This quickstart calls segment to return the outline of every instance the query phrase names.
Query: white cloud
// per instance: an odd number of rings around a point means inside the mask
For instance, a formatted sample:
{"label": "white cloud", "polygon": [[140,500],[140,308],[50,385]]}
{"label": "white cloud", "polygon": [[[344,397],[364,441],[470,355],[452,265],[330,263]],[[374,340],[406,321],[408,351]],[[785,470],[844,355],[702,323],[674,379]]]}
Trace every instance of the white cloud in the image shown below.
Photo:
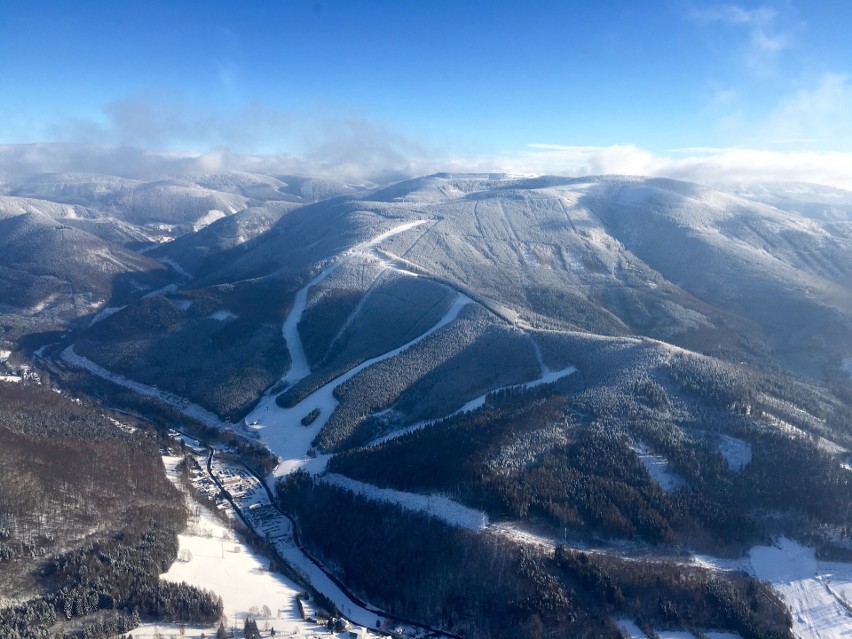
{"label": "white cloud", "polygon": [[347,156],[344,145],[332,152],[320,148],[317,155],[274,154],[266,155],[234,154],[222,149],[203,153],[151,152],[129,147],[91,146],[71,144],[0,145],[0,179],[9,181],[30,174],[48,171],[101,173],[144,178],[234,170],[273,174],[295,174],[363,178],[382,182],[438,172],[503,172],[517,174],[546,174],[576,177],[603,174],[620,174],[681,179],[710,185],[727,182],[767,181],[803,181],[852,190],[852,152],[770,151],[745,148],[725,148],[703,147],[672,149],[664,154],[657,154],[633,145],[594,147],[536,143],[518,153],[448,157],[406,156],[393,147],[370,146],[373,134],[366,129],[366,142],[353,132],[348,142],[357,148],[368,147],[358,158]]}
{"label": "white cloud", "polygon": [[484,157],[458,158],[449,163],[457,170],[471,170],[575,176],[603,174],[621,174],[656,177],[667,177],[711,185],[725,182],[756,181],[797,181],[817,183],[852,190],[852,152],[774,151],[732,147],[727,148],[699,147],[672,149],[665,154],[656,154],[633,145],[618,145],[602,147],[577,147],[536,143],[519,154]]}
{"label": "white cloud", "polygon": [[743,121],[727,138],[739,141],[739,146],[687,146],[658,153],[632,145],[576,146],[537,141],[516,152],[458,154],[399,132],[391,126],[343,109],[307,113],[271,109],[260,103],[248,103],[233,112],[215,112],[162,93],[149,93],[106,105],[103,119],[69,119],[55,124],[53,137],[61,144],[37,144],[0,147],[0,180],[42,171],[97,172],[144,178],[230,169],[282,174],[299,174],[362,178],[379,182],[442,171],[472,171],[567,175],[622,174],[671,177],[706,183],[741,180],[808,181],[852,190],[852,142],[852,82],[847,74],[827,74],[785,96],[760,120]]}
{"label": "white cloud", "polygon": [[764,124],[758,128],[758,135],[768,141],[793,140],[817,142],[824,148],[852,148],[852,85],[849,75],[842,73],[828,73],[818,78],[812,86],[802,88],[783,98],[769,114]]}
{"label": "white cloud", "polygon": [[231,89],[235,86],[237,74],[237,65],[229,61],[221,61],[217,60],[216,63],[217,76],[221,85],[227,89]]}
{"label": "white cloud", "polygon": [[716,24],[744,30],[747,40],[744,52],[744,61],[752,71],[764,73],[774,64],[779,53],[791,47],[794,40],[789,30],[785,30],[781,24],[787,16],[782,16],[775,8],[766,6],[750,9],[734,4],[722,4],[713,6],[693,7],[688,13],[689,18],[699,23],[707,25]]}
{"label": "white cloud", "polygon": [[[124,173],[151,175],[158,163],[151,160],[156,156],[164,158],[164,172],[174,170],[176,156],[182,158],[178,164],[193,167],[186,159],[194,153],[147,154],[139,149],[228,149],[229,163],[236,158],[254,158],[252,162],[290,172],[362,176],[383,180],[410,175],[415,168],[410,158],[440,156],[437,151],[383,123],[372,120],[349,108],[319,109],[310,112],[272,109],[259,102],[250,102],[230,111],[213,110],[164,90],[151,90],[144,93],[107,103],[100,118],[67,118],[51,123],[47,137],[61,145],[33,145],[28,153],[38,163],[42,154],[48,154],[50,161],[62,166],[72,166],[57,156],[57,148],[85,166],[114,155],[121,148],[127,162],[117,164]],[[83,159],[77,151],[83,148],[89,148],[92,156]]]}

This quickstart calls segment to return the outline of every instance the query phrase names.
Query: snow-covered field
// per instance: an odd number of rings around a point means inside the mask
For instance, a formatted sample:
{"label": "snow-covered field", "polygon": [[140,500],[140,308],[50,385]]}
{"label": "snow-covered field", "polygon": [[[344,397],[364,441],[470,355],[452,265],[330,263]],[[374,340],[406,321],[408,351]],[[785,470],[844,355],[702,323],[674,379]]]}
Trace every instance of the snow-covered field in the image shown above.
{"label": "snow-covered field", "polygon": [[663,456],[652,453],[647,447],[642,444],[638,444],[634,448],[640,460],[646,468],[654,481],[656,481],[666,492],[671,492],[679,488],[685,484],[684,480],[672,471],[668,462]]}
{"label": "snow-covered field", "polygon": [[123,309],[127,306],[118,306],[116,307],[106,307],[99,311],[90,321],[89,326],[93,325],[100,321],[101,321]]}
{"label": "snow-covered field", "polygon": [[236,319],[237,315],[230,311],[226,309],[220,309],[215,312],[208,317],[211,319],[222,321],[226,321],[232,319]]}
{"label": "snow-covered field", "polygon": [[701,565],[724,570],[742,570],[770,583],[779,594],[792,613],[794,635],[803,639],[847,639],[852,636],[852,563],[823,561],[816,559],[814,549],[800,544],[782,536],[771,546],[757,546],[751,549],[747,558],[728,560],[704,556],[693,556],[694,560]]}
{"label": "snow-covered field", "polygon": [[792,612],[794,634],[811,639],[839,639],[852,637],[852,564],[820,561],[815,558],[814,550],[782,537],[772,546],[754,547],[749,554],[751,568],[756,577],[769,581],[780,594]]}
{"label": "snow-covered field", "polygon": [[[294,543],[291,522],[271,507],[267,493],[261,486],[259,480],[238,465],[214,457],[213,471],[227,488],[235,502],[256,531],[274,545],[279,554],[317,590],[330,599],[348,620],[366,627],[375,627],[376,621],[381,621],[383,627],[395,627],[400,625],[380,612],[358,603],[351,598]],[[423,633],[416,628],[404,626],[411,637]]]}
{"label": "snow-covered field", "polygon": [[[328,629],[301,620],[295,597],[302,591],[298,586],[282,576],[268,571],[268,561],[255,553],[208,510],[196,502],[190,501],[191,510],[199,514],[191,520],[186,532],[180,536],[179,556],[189,561],[178,559],[161,578],[175,582],[184,582],[213,591],[222,597],[229,629],[234,623],[240,631],[247,617],[257,619],[259,629],[274,628],[278,635],[328,636]],[[156,636],[199,638],[203,635],[212,637],[218,626],[184,628],[182,633],[178,624],[145,624],[132,631],[134,638],[152,639]],[[174,470],[180,457],[163,457],[170,478],[177,483]],[[268,607],[270,615],[263,615]]]}
{"label": "snow-covered field", "polygon": [[[628,639],[648,639],[648,635],[645,633],[632,621],[624,619],[618,619],[616,623]],[[668,631],[653,629],[659,639],[696,639],[692,633],[685,631]],[[739,635],[734,633],[713,631],[705,631],[701,634],[708,639],[741,639]]]}
{"label": "snow-covered field", "polygon": [[719,446],[719,451],[725,459],[729,468],[734,471],[740,471],[752,461],[752,449],[749,443],[739,439],[728,436],[722,436]]}

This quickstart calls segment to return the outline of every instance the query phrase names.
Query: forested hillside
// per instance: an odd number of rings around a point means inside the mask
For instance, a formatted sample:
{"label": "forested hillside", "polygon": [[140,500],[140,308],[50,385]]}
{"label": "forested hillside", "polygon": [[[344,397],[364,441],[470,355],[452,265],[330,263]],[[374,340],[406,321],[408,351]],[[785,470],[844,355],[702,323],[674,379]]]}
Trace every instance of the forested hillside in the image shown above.
{"label": "forested hillside", "polygon": [[[0,596],[8,606],[0,610],[0,623],[4,637],[48,637],[71,620],[85,637],[85,628],[122,632],[132,629],[142,616],[189,621],[215,619],[222,613],[216,598],[186,586],[159,583],[159,576],[177,556],[177,535],[187,520],[179,493],[164,475],[155,439],[140,430],[109,420],[87,401],[73,401],[44,387],[0,383]],[[98,611],[112,611],[106,618]]]}

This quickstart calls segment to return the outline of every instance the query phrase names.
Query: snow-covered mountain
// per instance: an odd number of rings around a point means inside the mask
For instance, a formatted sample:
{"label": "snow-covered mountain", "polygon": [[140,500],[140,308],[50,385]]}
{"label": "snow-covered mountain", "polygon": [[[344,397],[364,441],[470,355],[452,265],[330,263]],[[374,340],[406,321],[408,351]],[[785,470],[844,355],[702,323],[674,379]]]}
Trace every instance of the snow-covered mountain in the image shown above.
{"label": "snow-covered mountain", "polygon": [[[430,493],[451,496],[468,516],[514,521],[489,532],[518,541],[517,522],[538,528],[549,549],[557,533],[593,544],[631,543],[640,547],[732,553],[764,539],[771,527],[791,535],[808,519],[826,552],[845,552],[848,505],[852,383],[845,368],[852,355],[852,228],[843,207],[852,195],[806,184],[713,188],[684,182],[623,176],[529,178],[498,174],[438,174],[381,186],[296,177],[230,172],[148,182],[90,175],[42,175],[5,185],[0,200],[0,277],[5,325],[27,318],[6,340],[53,328],[66,333],[54,356],[152,398],[204,424],[261,443],[291,492],[304,489],[301,467],[320,479],[314,495],[353,486],[360,495],[393,495],[428,512]],[[534,570],[567,570],[567,558]],[[830,214],[818,207],[830,200],[837,204]]]}

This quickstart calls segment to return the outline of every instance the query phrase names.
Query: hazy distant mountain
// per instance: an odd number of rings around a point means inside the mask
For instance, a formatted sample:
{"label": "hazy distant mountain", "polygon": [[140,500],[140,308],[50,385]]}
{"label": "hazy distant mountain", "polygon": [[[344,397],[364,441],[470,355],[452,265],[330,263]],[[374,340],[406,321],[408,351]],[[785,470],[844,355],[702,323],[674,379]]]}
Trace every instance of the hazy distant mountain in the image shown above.
{"label": "hazy distant mountain", "polygon": [[783,210],[826,221],[852,221],[852,192],[827,186],[806,183],[790,182],[748,182],[750,183],[727,184],[721,185],[722,189],[742,197],[773,205]]}

